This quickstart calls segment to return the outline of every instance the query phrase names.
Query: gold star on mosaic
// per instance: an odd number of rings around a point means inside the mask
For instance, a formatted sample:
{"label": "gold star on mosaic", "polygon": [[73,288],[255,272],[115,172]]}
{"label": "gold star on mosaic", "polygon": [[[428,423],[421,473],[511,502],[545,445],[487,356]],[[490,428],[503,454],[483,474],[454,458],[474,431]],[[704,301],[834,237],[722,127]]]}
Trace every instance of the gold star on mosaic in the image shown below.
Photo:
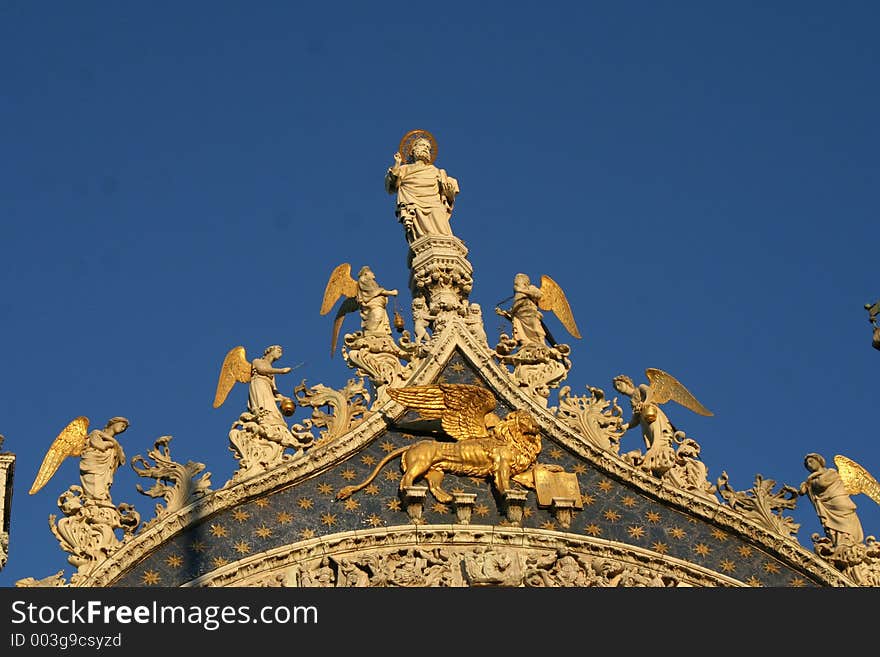
{"label": "gold star on mosaic", "polygon": [[354,470],[350,469],[347,469],[341,472],[340,476],[347,481],[350,481],[355,478],[356,474]]}
{"label": "gold star on mosaic", "polygon": [[206,546],[204,542],[196,540],[190,545],[190,549],[194,552],[199,553],[206,551]]}
{"label": "gold star on mosaic", "polygon": [[721,529],[716,528],[711,531],[712,536],[719,541],[723,541],[726,540],[727,536]]}
{"label": "gold star on mosaic", "polygon": [[592,536],[597,537],[602,534],[602,529],[597,524],[591,523],[585,527],[584,532]]}
{"label": "gold star on mosaic", "polygon": [[364,465],[371,466],[376,462],[375,458],[371,455],[364,455],[361,459],[361,461]]}
{"label": "gold star on mosaic", "polygon": [[233,511],[232,515],[235,520],[241,523],[249,519],[251,515],[246,511],[242,509],[237,509]]}
{"label": "gold star on mosaic", "polygon": [[402,433],[401,436],[405,439],[409,440],[413,440],[416,438],[413,434],[407,433]]}
{"label": "gold star on mosaic", "polygon": [[[333,493],[333,486],[325,481],[320,484],[318,484],[316,488],[318,492],[325,495],[329,495]],[[343,478],[345,478],[345,472],[342,473]],[[353,471],[351,471],[353,478]]]}
{"label": "gold star on mosaic", "polygon": [[399,480],[401,475],[397,471],[393,470],[387,470],[384,475],[386,480],[391,481],[395,481]]}
{"label": "gold star on mosaic", "polygon": [[352,498],[349,498],[345,501],[344,506],[346,510],[351,511],[355,510],[360,507],[360,503],[356,499]]}
{"label": "gold star on mosaic", "polygon": [[770,562],[766,562],[763,567],[764,571],[768,573],[777,574],[780,572],[780,567],[776,563]]}
{"label": "gold star on mosaic", "polygon": [[466,368],[465,365],[460,362],[455,362],[450,365],[450,369],[458,373],[464,372]]}
{"label": "gold star on mosaic", "polygon": [[143,584],[148,585],[154,585],[159,583],[160,579],[159,573],[154,570],[148,570],[143,573],[141,580]]}
{"label": "gold star on mosaic", "polygon": [[483,484],[483,480],[481,478],[475,477],[469,477],[469,480],[474,484],[479,485]]}
{"label": "gold star on mosaic", "polygon": [[490,510],[485,504],[479,504],[475,506],[473,511],[477,516],[484,517],[488,515]]}
{"label": "gold star on mosaic", "polygon": [[669,529],[669,534],[674,538],[679,539],[683,539],[686,537],[686,533],[683,529],[678,527],[673,528]]}
{"label": "gold star on mosaic", "polygon": [[747,584],[752,587],[762,587],[763,585],[761,581],[755,576],[753,574],[747,581],[746,579],[746,584]]}
{"label": "gold star on mosaic", "polygon": [[688,517],[687,520],[690,524],[696,524],[699,522],[698,519],[690,517]]}
{"label": "gold star on mosaic", "polygon": [[466,492],[463,488],[459,487],[454,487],[451,492],[454,494],[462,494]]}
{"label": "gold star on mosaic", "polygon": [[805,580],[799,577],[795,577],[790,581],[789,586],[794,587],[805,587],[806,585]]}
{"label": "gold star on mosaic", "polygon": [[710,547],[704,543],[699,543],[694,547],[694,551],[698,554],[702,556],[708,556],[711,551]]}
{"label": "gold star on mosaic", "polygon": [[524,508],[523,509],[523,517],[528,518],[532,517],[533,513],[532,509],[530,507],[526,507]]}
{"label": "gold star on mosaic", "polygon": [[322,523],[330,527],[334,525],[337,521],[337,518],[335,514],[325,513],[321,515],[321,519]]}
{"label": "gold star on mosaic", "polygon": [[447,378],[443,373],[436,378],[437,383],[444,384],[449,382]]}
{"label": "gold star on mosaic", "polygon": [[610,481],[604,480],[598,483],[598,487],[604,492],[608,492],[612,490],[613,485]]}
{"label": "gold star on mosaic", "polygon": [[661,517],[659,513],[655,511],[649,511],[644,514],[648,522],[656,524],[660,521]]}
{"label": "gold star on mosaic", "polygon": [[583,504],[587,506],[588,506],[592,505],[595,501],[595,499],[592,495],[586,494],[581,495],[582,503]]}
{"label": "gold star on mosaic", "polygon": [[605,519],[610,521],[615,522],[620,519],[621,515],[617,512],[611,509],[604,511],[603,515]]}
{"label": "gold star on mosaic", "polygon": [[731,573],[735,571],[735,563],[729,559],[725,559],[720,562],[720,567],[723,572],[727,573]]}
{"label": "gold star on mosaic", "polygon": [[311,509],[313,505],[313,500],[309,498],[299,498],[297,502],[298,506],[302,509]]}
{"label": "gold star on mosaic", "polygon": [[379,516],[375,514],[372,514],[368,517],[367,522],[371,527],[377,527],[384,524],[384,520]]}
{"label": "gold star on mosaic", "polygon": [[557,448],[552,448],[547,454],[553,459],[558,460],[562,458],[564,454],[561,450]]}
{"label": "gold star on mosaic", "polygon": [[441,514],[447,514],[449,511],[448,505],[437,502],[439,503],[434,503],[432,507],[432,511]]}
{"label": "gold star on mosaic", "polygon": [[395,450],[396,448],[394,444],[388,441],[384,441],[381,445],[381,449],[387,453],[389,453]]}
{"label": "gold star on mosaic", "polygon": [[304,539],[310,539],[315,537],[315,533],[313,529],[306,528],[301,531],[301,537]]}
{"label": "gold star on mosaic", "polygon": [[751,547],[747,546],[738,546],[738,552],[741,557],[747,558],[751,556],[753,551]]}
{"label": "gold star on mosaic", "polygon": [[234,549],[240,554],[246,554],[250,553],[251,549],[249,545],[245,541],[241,540],[234,544]]}
{"label": "gold star on mosaic", "polygon": [[551,520],[548,520],[543,523],[540,526],[541,529],[550,530],[555,530],[556,526],[555,522]]}
{"label": "gold star on mosaic", "polygon": [[216,557],[212,559],[212,564],[214,568],[218,568],[227,565],[229,562],[227,558],[221,557]]}
{"label": "gold star on mosaic", "polygon": [[210,532],[212,536],[217,537],[226,537],[228,534],[228,530],[221,525],[217,524],[212,524],[210,527]]}
{"label": "gold star on mosaic", "polygon": [[581,463],[577,463],[574,467],[573,465],[572,471],[576,474],[581,475],[579,474],[584,474],[588,471],[585,465]]}
{"label": "gold star on mosaic", "polygon": [[371,495],[376,495],[379,493],[379,489],[377,485],[375,484],[369,484],[364,490],[365,493]]}
{"label": "gold star on mosaic", "polygon": [[401,503],[399,499],[391,499],[387,501],[386,506],[389,510],[397,511],[401,511]]}
{"label": "gold star on mosaic", "polygon": [[255,534],[261,538],[270,538],[272,535],[272,530],[265,526],[261,526],[255,530]]}
{"label": "gold star on mosaic", "polygon": [[635,498],[631,496],[624,496],[621,501],[623,505],[629,508],[634,507],[637,503]]}
{"label": "gold star on mosaic", "polygon": [[666,543],[660,542],[654,542],[652,545],[652,549],[660,554],[664,554],[668,553],[669,547]]}
{"label": "gold star on mosaic", "polygon": [[178,568],[182,565],[183,561],[182,557],[178,555],[169,555],[165,560],[166,565],[172,568]]}
{"label": "gold star on mosaic", "polygon": [[261,498],[254,501],[255,505],[261,508],[266,508],[269,504],[269,500],[266,498]]}
{"label": "gold star on mosaic", "polygon": [[293,518],[292,514],[285,511],[277,513],[276,520],[278,524],[288,524],[292,522]]}
{"label": "gold star on mosaic", "polygon": [[627,531],[630,537],[635,538],[641,538],[644,536],[645,532],[644,528],[639,526],[630,526]]}

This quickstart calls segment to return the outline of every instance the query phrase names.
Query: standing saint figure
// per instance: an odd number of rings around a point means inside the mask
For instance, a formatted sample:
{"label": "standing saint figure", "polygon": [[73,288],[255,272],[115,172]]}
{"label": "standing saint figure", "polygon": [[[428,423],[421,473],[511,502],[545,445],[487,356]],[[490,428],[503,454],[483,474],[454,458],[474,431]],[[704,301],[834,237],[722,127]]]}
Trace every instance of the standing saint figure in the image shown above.
{"label": "standing saint figure", "polygon": [[[428,131],[414,130],[404,136],[399,151],[393,154],[394,164],[387,170],[385,178],[385,189],[390,194],[397,192],[396,216],[406,229],[406,236],[409,243],[428,235],[453,236],[450,220],[456,196],[460,192],[458,181],[433,164],[436,157],[436,140]],[[402,162],[406,155],[407,163]]]}

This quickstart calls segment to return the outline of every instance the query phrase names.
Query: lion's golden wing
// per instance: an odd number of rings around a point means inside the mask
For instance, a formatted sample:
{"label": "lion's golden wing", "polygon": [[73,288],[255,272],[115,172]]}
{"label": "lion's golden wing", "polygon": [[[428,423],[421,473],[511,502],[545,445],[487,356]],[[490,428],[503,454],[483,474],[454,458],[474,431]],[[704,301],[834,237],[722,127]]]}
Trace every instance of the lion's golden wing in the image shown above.
{"label": "lion's golden wing", "polygon": [[355,297],[357,293],[357,281],[351,277],[351,267],[349,263],[342,263],[332,271],[325,288],[320,311],[320,315],[326,315],[332,308],[341,296],[351,297]]}
{"label": "lion's golden wing", "polygon": [[67,456],[76,456],[80,455],[87,441],[89,421],[86,417],[81,416],[74,419],[62,430],[49,447],[28,494],[35,494],[50,480]]}
{"label": "lion's golden wing", "polygon": [[399,403],[418,412],[425,419],[438,419],[442,417],[447,408],[444,394],[439,385],[427,385],[425,386],[411,386],[403,388],[388,388],[387,391],[390,397]]}
{"label": "lion's golden wing", "polygon": [[465,384],[439,384],[443,393],[447,408],[442,418],[441,423],[444,430],[457,440],[489,436],[489,432],[486,426],[486,415],[496,409],[496,400],[494,394],[487,389],[480,386]]}
{"label": "lion's golden wing", "polygon": [[417,411],[424,419],[440,419],[443,430],[457,441],[488,436],[485,420],[486,414],[494,410],[496,405],[495,397],[490,391],[482,387],[466,384],[437,384],[439,385],[416,386],[388,389],[389,395],[396,401]]}
{"label": "lion's golden wing", "polygon": [[880,504],[880,483],[861,465],[842,455],[835,455],[834,461],[847,492],[851,495],[863,493],[879,504]]}
{"label": "lion's golden wing", "polygon": [[674,377],[666,372],[655,368],[646,368],[646,375],[650,383],[651,393],[651,401],[658,404],[671,400],[700,415],[713,417],[713,413],[704,406]]}
{"label": "lion's golden wing", "polygon": [[570,334],[574,337],[579,339],[582,337],[575,322],[570,306],[561,287],[549,276],[543,275],[541,280],[539,308],[543,310],[548,310],[552,311]]}
{"label": "lion's golden wing", "polygon": [[251,378],[251,365],[246,356],[244,346],[236,346],[227,353],[222,364],[212,407],[217,408],[222,405],[236,382],[248,383]]}

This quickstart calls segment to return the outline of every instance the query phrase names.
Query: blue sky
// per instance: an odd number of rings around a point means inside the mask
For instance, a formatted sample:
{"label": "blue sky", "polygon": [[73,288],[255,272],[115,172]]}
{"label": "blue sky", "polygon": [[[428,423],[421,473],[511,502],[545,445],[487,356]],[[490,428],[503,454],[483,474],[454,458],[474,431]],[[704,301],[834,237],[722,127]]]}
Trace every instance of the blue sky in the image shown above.
{"label": "blue sky", "polygon": [[[371,266],[381,284],[407,292],[406,243],[381,180],[402,135],[413,127],[430,130],[440,143],[437,163],[461,182],[452,229],[467,244],[475,271],[471,300],[482,304],[491,344],[506,327],[490,310],[511,294],[514,274],[551,275],[565,290],[584,339],[571,341],[573,366],[566,382],[579,395],[591,384],[612,393],[611,378],[624,372],[641,383],[646,367],[664,368],[716,414],[703,418],[674,405],[669,418],[699,442],[713,482],[725,470],[737,491],[751,488],[756,474],[795,486],[805,479],[805,453],[845,454],[880,477],[876,393],[880,353],[873,349],[865,304],[880,298],[877,263],[880,42],[876,38],[880,9],[871,2],[711,3],[443,3],[424,10],[362,3],[44,3],[0,3],[0,312],[3,341],[0,429],[17,460],[9,558],[0,585],[71,569],[47,525],[58,495],[78,478],[76,459],[68,459],[40,494],[27,494],[46,449],[63,426],[80,414],[101,426],[110,416],[125,415],[133,425],[121,438],[129,461],[169,434],[174,459],[204,462],[218,489],[236,469],[226,432],[246,402],[242,385],[219,410],[211,407],[220,364],[229,348],[241,343],[252,357],[274,342],[286,348],[281,365],[303,364],[283,385],[322,383],[340,389],[354,373],[329,352],[331,317],[318,314],[326,277],[340,262]],[[154,501],[136,492],[137,477],[127,464],[117,475],[112,495],[151,518]],[[804,547],[820,527],[805,497],[793,512]],[[862,494],[855,498],[866,534],[880,533],[880,506]],[[623,438],[623,450],[642,447],[636,429]],[[552,315],[547,324],[559,339],[565,332]]]}

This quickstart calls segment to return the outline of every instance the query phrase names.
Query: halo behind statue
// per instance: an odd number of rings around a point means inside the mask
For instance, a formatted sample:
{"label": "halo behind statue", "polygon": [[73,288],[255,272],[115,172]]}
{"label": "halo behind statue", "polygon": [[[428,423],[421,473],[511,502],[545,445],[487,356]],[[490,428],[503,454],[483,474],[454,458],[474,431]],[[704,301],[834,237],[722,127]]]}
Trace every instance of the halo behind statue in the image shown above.
{"label": "halo behind statue", "polygon": [[426,130],[416,129],[408,132],[404,135],[399,144],[398,150],[404,162],[409,162],[411,155],[412,144],[419,138],[423,138],[429,141],[431,150],[431,157],[428,163],[433,164],[436,159],[438,150],[437,142],[434,136]]}

